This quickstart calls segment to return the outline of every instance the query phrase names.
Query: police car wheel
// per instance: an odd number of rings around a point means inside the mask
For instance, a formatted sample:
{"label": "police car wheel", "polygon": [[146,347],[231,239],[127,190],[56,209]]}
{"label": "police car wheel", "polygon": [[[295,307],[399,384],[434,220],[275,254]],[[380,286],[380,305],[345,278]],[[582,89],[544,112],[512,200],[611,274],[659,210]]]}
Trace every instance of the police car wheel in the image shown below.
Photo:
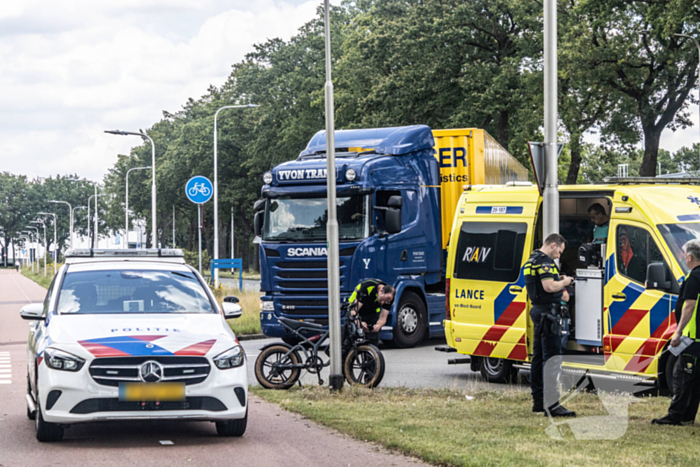
{"label": "police car wheel", "polygon": [[62,441],[64,434],[64,427],[61,425],[44,421],[39,401],[37,396],[35,423],[36,435],[37,440],[41,442],[51,442]]}
{"label": "police car wheel", "polygon": [[496,383],[507,383],[514,380],[514,376],[517,377],[517,372],[513,372],[512,362],[504,359],[487,357],[482,359],[481,372],[482,376],[489,382]]}
{"label": "police car wheel", "polygon": [[424,339],[427,329],[427,313],[422,299],[416,294],[406,290],[402,295],[396,317],[396,324],[393,330],[393,343],[400,348],[409,348],[414,347]]}
{"label": "police car wheel", "polygon": [[215,423],[218,436],[229,437],[240,437],[245,433],[247,426],[248,412],[246,407],[246,413],[244,418],[217,422]]}

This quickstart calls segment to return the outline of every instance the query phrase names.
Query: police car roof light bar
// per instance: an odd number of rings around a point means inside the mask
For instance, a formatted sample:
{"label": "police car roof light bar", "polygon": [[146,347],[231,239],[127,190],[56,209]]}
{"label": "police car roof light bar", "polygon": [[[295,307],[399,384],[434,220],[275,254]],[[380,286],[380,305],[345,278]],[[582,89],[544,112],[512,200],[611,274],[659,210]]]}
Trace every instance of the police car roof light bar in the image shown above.
{"label": "police car roof light bar", "polygon": [[65,257],[136,257],[140,256],[157,257],[185,257],[181,249],[135,249],[137,250],[123,249],[71,249],[66,252]]}

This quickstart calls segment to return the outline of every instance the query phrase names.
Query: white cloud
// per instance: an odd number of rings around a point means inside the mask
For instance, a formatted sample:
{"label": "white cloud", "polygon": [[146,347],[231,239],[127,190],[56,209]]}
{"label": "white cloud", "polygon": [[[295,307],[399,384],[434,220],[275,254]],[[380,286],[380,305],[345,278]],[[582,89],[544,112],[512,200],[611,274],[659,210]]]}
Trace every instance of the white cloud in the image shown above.
{"label": "white cloud", "polygon": [[176,111],[190,98],[200,98],[211,84],[219,86],[225,82],[232,66],[253,49],[253,45],[275,37],[288,39],[305,23],[313,18],[320,1],[302,1],[261,0],[254,2],[235,0],[208,0],[193,2],[189,0],[62,0],[26,0],[0,12],[0,125],[0,170],[37,176],[76,172],[91,179],[100,179],[115,162],[117,154],[126,154],[140,140],[103,134],[103,130],[117,128],[132,130],[149,127],[161,118],[163,110]]}

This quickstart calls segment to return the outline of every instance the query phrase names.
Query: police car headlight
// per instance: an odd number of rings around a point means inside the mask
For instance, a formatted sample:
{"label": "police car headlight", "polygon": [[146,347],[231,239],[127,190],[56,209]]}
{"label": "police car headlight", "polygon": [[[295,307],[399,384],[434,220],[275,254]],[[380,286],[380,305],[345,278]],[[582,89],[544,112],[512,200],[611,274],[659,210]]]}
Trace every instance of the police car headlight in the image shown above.
{"label": "police car headlight", "polygon": [[271,301],[262,301],[262,311],[274,311],[274,303]]}
{"label": "police car headlight", "polygon": [[53,348],[47,348],[44,352],[44,360],[49,368],[57,370],[69,371],[76,372],[81,369],[85,362],[85,360],[69,353]]}
{"label": "police car headlight", "polygon": [[214,358],[214,362],[216,366],[220,369],[228,369],[242,366],[245,361],[245,352],[241,346],[236,346],[220,354]]}
{"label": "police car headlight", "polygon": [[356,173],[354,169],[348,169],[345,174],[345,176],[346,180],[350,182],[354,181],[356,177]]}
{"label": "police car headlight", "polygon": [[263,182],[268,185],[272,183],[273,179],[272,173],[270,172],[266,172],[263,176]]}

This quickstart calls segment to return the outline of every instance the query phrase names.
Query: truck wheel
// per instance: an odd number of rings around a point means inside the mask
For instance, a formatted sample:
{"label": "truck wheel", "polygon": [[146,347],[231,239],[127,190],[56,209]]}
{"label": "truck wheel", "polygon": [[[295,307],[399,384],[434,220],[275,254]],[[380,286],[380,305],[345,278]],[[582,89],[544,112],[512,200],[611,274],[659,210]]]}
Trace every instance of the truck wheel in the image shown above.
{"label": "truck wheel", "polygon": [[246,413],[244,417],[245,418],[216,422],[216,428],[218,436],[231,437],[238,437],[242,436],[245,432],[247,427],[247,423],[248,411],[246,407]]}
{"label": "truck wheel", "polygon": [[39,442],[54,442],[62,440],[64,433],[64,427],[58,424],[48,422],[44,421],[39,401],[37,397],[35,421],[36,437]]}
{"label": "truck wheel", "polygon": [[400,348],[411,348],[422,342],[426,334],[427,328],[427,313],[425,305],[420,297],[416,294],[410,291],[405,291],[402,295],[396,317],[396,323],[393,330],[393,341],[396,346]]}
{"label": "truck wheel", "polygon": [[486,357],[482,358],[481,373],[484,378],[489,382],[502,384],[514,381],[517,377],[517,369],[514,369],[511,361],[498,358]]}

